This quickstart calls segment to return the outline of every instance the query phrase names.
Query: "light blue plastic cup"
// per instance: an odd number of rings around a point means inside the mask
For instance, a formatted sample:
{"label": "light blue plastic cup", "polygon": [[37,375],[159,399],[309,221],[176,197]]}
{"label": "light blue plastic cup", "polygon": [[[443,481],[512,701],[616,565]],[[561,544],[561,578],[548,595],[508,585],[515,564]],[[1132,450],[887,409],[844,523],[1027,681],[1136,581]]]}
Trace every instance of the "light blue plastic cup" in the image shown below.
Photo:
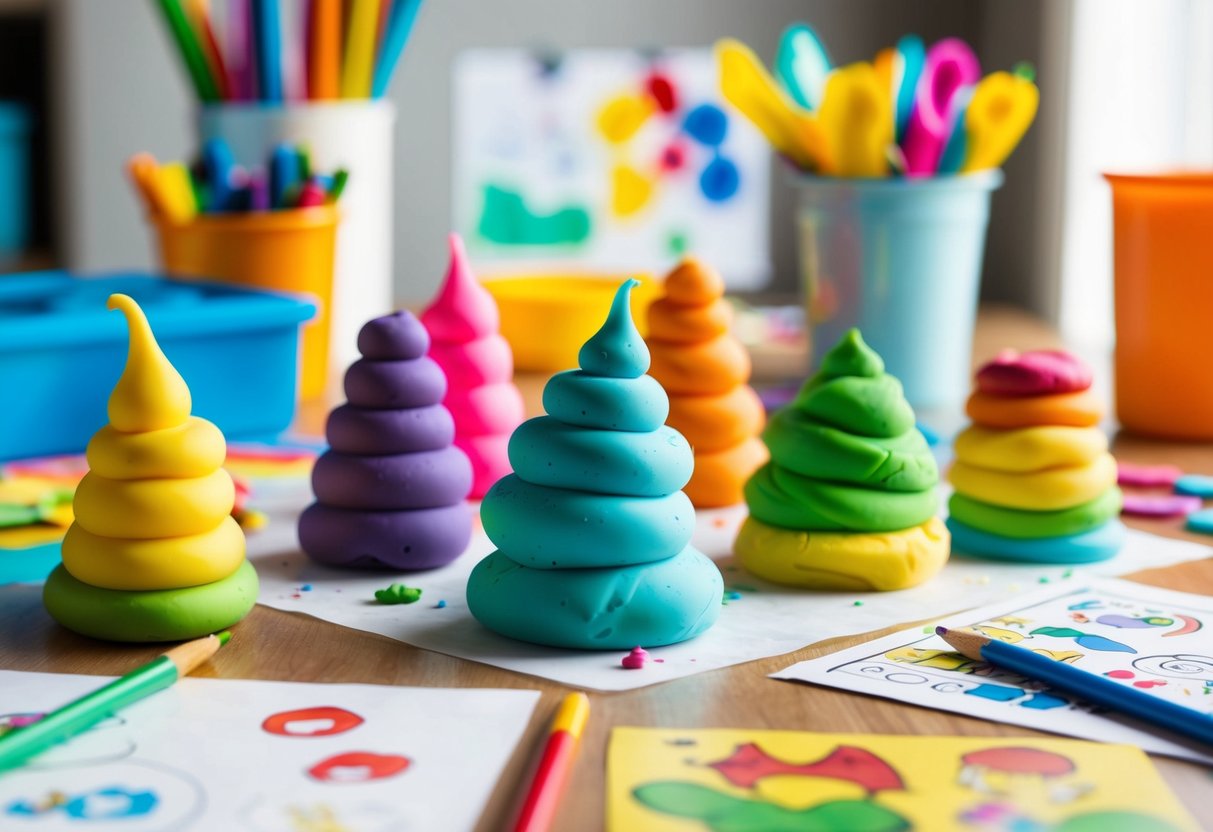
{"label": "light blue plastic cup", "polygon": [[900,379],[914,408],[947,408],[959,405],[968,394],[972,342],[991,194],[1003,183],[1002,171],[992,170],[966,175],[916,179],[848,179],[798,176],[801,270],[814,364],[850,327],[859,327],[865,340],[883,357],[888,372]]}

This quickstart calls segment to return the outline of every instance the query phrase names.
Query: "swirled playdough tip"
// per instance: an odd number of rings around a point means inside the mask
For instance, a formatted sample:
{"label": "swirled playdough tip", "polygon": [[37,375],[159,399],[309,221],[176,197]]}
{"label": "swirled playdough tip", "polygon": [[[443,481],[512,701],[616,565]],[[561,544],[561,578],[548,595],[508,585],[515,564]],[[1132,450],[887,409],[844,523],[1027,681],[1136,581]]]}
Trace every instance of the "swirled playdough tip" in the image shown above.
{"label": "swirled playdough tip", "polygon": [[694,257],[689,256],[684,258],[665,280],[665,296],[676,304],[691,306],[705,306],[722,297],[726,288],[720,274]]}
{"label": "swirled playdough tip", "polygon": [[496,333],[499,327],[499,313],[495,300],[476,278],[468,263],[464,244],[457,232],[448,236],[449,266],[442,288],[433,303],[421,314],[421,320],[436,343],[462,343]]}
{"label": "swirled playdough tip", "polygon": [[109,398],[108,413],[110,422],[116,430],[127,433],[153,431],[181,425],[189,418],[192,404],[190,391],[184,380],[161,351],[142,310],[132,298],[123,294],[112,294],[106,306],[111,310],[119,310],[125,315],[129,330],[129,347],[126,365]]}
{"label": "swirled playdough tip", "polygon": [[881,375],[884,371],[884,360],[867,345],[858,329],[852,328],[843,337],[824,357],[820,369],[820,376],[826,378],[835,378],[845,376],[857,376],[873,378]]}
{"label": "swirled playdough tip", "polygon": [[650,353],[634,323],[630,307],[630,291],[640,283],[634,279],[627,279],[620,286],[613,300],[611,308],[605,323],[581,348],[578,358],[580,369],[593,375],[615,378],[637,378],[645,374],[650,365]]}

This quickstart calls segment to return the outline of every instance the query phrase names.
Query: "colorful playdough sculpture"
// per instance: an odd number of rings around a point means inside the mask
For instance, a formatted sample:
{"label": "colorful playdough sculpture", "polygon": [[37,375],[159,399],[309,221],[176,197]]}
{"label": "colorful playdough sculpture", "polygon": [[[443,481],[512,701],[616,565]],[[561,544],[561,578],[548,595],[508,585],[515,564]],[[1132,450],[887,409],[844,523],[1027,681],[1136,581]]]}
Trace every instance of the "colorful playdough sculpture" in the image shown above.
{"label": "colorful playdough sculpture", "polygon": [[109,424],[96,433],[87,447],[88,472],[75,491],[73,506],[75,520],[62,542],[62,564],[52,572],[44,588],[44,602],[52,617],[68,628],[91,637],[119,641],[142,642],[185,640],[219,631],[241,620],[252,609],[258,594],[258,576],[245,558],[245,538],[231,514],[235,499],[233,480],[222,467],[227,452],[224,437],[211,422],[191,416],[190,389],[161,351],[139,306],[129,296],[114,294],[107,305],[124,313],[131,334],[126,366],[108,401]]}
{"label": "colorful playdough sculpture", "polygon": [[317,500],[299,517],[299,544],[312,559],[339,566],[418,570],[445,565],[462,553],[470,540],[472,513],[465,500],[473,479],[467,456],[451,444],[456,430],[451,414],[442,403],[447,381],[438,365],[425,355],[431,343],[425,329],[411,312],[401,311],[369,321],[359,333],[357,345],[362,357],[348,368],[343,382],[348,402],[331,412],[325,431],[331,449],[318,458],[311,479]]}
{"label": "colorful playdough sculpture", "polygon": [[1116,464],[1109,452],[1107,438],[1097,426],[1103,414],[1100,402],[1090,391],[1092,372],[1073,355],[1052,351],[1018,353],[1008,350],[978,370],[977,389],[968,399],[967,412],[975,423],[960,434],[955,441],[956,460],[948,475],[956,490],[950,500],[948,525],[956,552],[1005,560],[1056,563],[1083,563],[1111,558],[1123,544],[1125,533],[1118,517],[1121,506]]}
{"label": "colorful playdough sculpture", "polygon": [[471,462],[474,478],[470,497],[480,499],[496,481],[511,471],[507,450],[510,435],[525,417],[524,403],[513,381],[513,356],[509,345],[499,333],[499,314],[495,300],[476,279],[468,265],[462,241],[456,233],[449,236],[450,262],[445,284],[434,302],[420,317],[431,337],[430,357],[442,368],[449,382],[444,403],[455,420],[455,445],[464,451]]}
{"label": "colorful playdough sculpture", "polygon": [[858,330],[851,329],[824,358],[820,368],[789,405],[774,414],[764,434],[772,460],[758,470],[744,488],[751,514],[739,531],[734,552],[749,572],[774,582],[816,589],[853,590],[895,590],[914,586],[933,576],[947,560],[950,534],[937,516],[937,465],[905,399],[900,382],[885,372],[882,359],[865,344]]}
{"label": "colorful playdough sculpture", "polygon": [[479,563],[470,575],[466,594],[470,611],[486,627],[518,640],[570,648],[617,650],[674,643],[695,637],[713,624],[720,612],[723,588],[722,577],[713,562],[689,544],[694,527],[694,509],[681,488],[692,475],[693,455],[683,436],[665,425],[669,401],[658,382],[645,374],[651,357],[631,318],[627,297],[636,281],[628,280],[619,288],[604,326],[584,344],[579,355],[580,369],[557,374],[547,383],[542,400],[548,415],[524,422],[512,435],[508,452],[515,471],[494,485],[480,507],[485,530],[498,549]]}
{"label": "colorful playdough sculpture", "polygon": [[768,459],[767,449],[759,439],[765,417],[761,401],[748,383],[751,367],[747,351],[729,332],[733,310],[723,298],[724,284],[718,273],[689,257],[665,278],[663,296],[648,309],[648,343],[652,353],[651,375],[659,381],[670,397],[670,413],[667,423],[681,433],[693,448],[696,469],[684,490],[696,507],[720,507],[742,502],[744,482]]}

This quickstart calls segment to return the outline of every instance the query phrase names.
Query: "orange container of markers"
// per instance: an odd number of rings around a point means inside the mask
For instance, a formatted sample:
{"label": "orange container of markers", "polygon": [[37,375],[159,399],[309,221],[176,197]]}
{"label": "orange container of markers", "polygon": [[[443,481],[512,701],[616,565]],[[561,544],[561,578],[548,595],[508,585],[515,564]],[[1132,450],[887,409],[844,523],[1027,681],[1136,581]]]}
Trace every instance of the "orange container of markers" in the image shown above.
{"label": "orange container of markers", "polygon": [[270,290],[306,294],[318,302],[318,313],[304,328],[302,336],[300,397],[313,398],[324,394],[328,380],[331,312],[336,234],[340,217],[338,207],[327,205],[307,208],[258,212],[199,214],[186,223],[174,222],[160,215],[150,218],[157,234],[161,269],[171,275],[211,280]]}
{"label": "orange container of markers", "polygon": [[1148,435],[1187,440],[1213,440],[1213,375],[1208,368],[1209,347],[1213,344],[1213,176],[1213,172],[1142,175],[1104,174],[1112,189],[1114,234],[1115,364],[1116,411],[1119,421],[1126,429]]}

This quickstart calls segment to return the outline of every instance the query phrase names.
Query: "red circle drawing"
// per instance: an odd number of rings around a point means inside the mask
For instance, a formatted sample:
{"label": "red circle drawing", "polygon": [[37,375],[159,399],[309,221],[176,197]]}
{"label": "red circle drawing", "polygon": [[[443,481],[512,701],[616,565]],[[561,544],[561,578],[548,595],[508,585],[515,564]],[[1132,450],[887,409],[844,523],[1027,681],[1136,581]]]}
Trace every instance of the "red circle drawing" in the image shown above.
{"label": "red circle drawing", "polygon": [[[330,736],[346,732],[364,723],[363,717],[342,708],[330,706],[320,706],[281,712],[270,716],[263,721],[262,729],[269,733],[282,736],[301,737],[317,737]],[[328,721],[329,725],[301,725],[297,723],[323,722]]]}
{"label": "red circle drawing", "polygon": [[387,778],[398,774],[406,770],[410,764],[409,758],[398,755],[382,755],[369,752],[346,752],[328,758],[316,764],[307,770],[308,775],[321,782],[340,783],[358,783]]}

